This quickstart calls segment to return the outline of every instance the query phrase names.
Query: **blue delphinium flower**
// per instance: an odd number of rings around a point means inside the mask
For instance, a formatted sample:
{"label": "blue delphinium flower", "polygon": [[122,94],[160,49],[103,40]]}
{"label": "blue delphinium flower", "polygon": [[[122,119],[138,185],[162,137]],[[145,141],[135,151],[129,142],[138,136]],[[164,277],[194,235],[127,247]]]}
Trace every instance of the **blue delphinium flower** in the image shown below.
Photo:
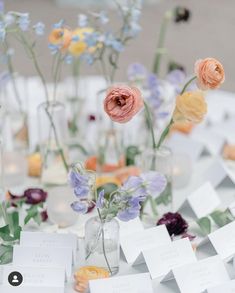
{"label": "blue delphinium flower", "polygon": [[134,63],[130,65],[129,66],[127,71],[128,77],[128,79],[131,81],[145,80],[147,75],[147,69],[142,64],[138,63]]}
{"label": "blue delphinium flower", "polygon": [[89,65],[92,65],[94,61],[94,57],[90,54],[89,53],[85,53],[81,55],[81,60],[85,62]]}
{"label": "blue delphinium flower", "polygon": [[79,27],[86,27],[88,24],[88,17],[84,14],[79,14],[78,17],[78,23]]}
{"label": "blue delphinium flower", "polygon": [[73,56],[70,55],[66,55],[64,59],[65,63],[68,64],[72,64],[73,60]]}
{"label": "blue delphinium flower", "polygon": [[86,201],[82,201],[78,200],[80,201],[76,201],[71,204],[72,209],[77,212],[83,214],[87,213],[88,209],[88,203]]}
{"label": "blue delphinium flower", "polygon": [[95,47],[97,44],[99,36],[99,33],[97,32],[90,32],[92,33],[85,32],[84,35],[84,40],[87,45],[90,49],[90,47]]}
{"label": "blue delphinium flower", "polygon": [[86,175],[80,174],[80,173],[73,170],[72,169],[69,173],[68,177],[69,177],[70,186],[74,189],[74,193],[77,197],[81,198],[85,198],[88,196],[90,187],[89,186],[89,177]]}
{"label": "blue delphinium flower", "polygon": [[53,28],[56,29],[62,28],[64,25],[65,21],[63,19],[61,20],[57,23],[53,24]]}
{"label": "blue delphinium flower", "polygon": [[103,25],[108,23],[109,21],[109,19],[106,12],[105,11],[101,11],[98,15],[98,18],[101,24]]}
{"label": "blue delphinium flower", "polygon": [[44,35],[45,31],[45,24],[41,22],[39,22],[33,26],[33,28],[35,31],[35,33],[39,36],[40,36]]}
{"label": "blue delphinium flower", "polygon": [[60,49],[60,46],[59,45],[49,44],[48,47],[50,50],[52,55],[53,55],[57,54]]}
{"label": "blue delphinium flower", "polygon": [[19,15],[18,23],[19,27],[22,31],[27,31],[29,28],[30,21],[29,17],[29,13],[23,13]]}

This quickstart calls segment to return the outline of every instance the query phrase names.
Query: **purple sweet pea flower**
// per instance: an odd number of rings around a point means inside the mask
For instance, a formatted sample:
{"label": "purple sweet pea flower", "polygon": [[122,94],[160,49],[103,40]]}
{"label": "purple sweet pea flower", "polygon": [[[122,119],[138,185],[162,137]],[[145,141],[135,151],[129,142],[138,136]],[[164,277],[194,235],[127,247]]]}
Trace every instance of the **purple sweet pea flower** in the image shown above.
{"label": "purple sweet pea flower", "polygon": [[105,197],[104,199],[105,191],[103,190],[99,192],[98,198],[96,203],[96,207],[100,209],[102,209],[104,205]]}
{"label": "purple sweet pea flower", "polygon": [[89,205],[88,205],[87,201],[75,201],[77,202],[73,202],[71,205],[72,208],[75,212],[83,214],[87,213]]}
{"label": "purple sweet pea flower", "polygon": [[134,63],[130,65],[129,66],[127,71],[128,77],[128,79],[131,81],[139,80],[143,80],[145,79],[147,75],[147,71],[145,67],[142,64],[138,63]]}
{"label": "purple sweet pea flower", "polygon": [[147,194],[152,196],[154,198],[158,197],[164,190],[166,188],[167,182],[166,177],[163,175],[157,172],[153,171],[149,171],[149,172],[141,174],[140,177],[143,181],[143,184]]}
{"label": "purple sweet pea flower", "polygon": [[76,172],[73,170],[72,169],[69,173],[68,178],[69,178],[70,186],[74,189],[74,193],[77,197],[84,198],[88,196],[89,190],[89,180],[88,176],[80,174],[81,173]]}

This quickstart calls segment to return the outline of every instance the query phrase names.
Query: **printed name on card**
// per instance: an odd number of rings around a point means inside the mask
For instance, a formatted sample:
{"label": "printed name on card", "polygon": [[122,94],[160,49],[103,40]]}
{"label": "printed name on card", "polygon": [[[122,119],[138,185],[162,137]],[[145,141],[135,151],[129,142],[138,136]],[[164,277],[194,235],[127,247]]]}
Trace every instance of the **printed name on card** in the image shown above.
{"label": "printed name on card", "polygon": [[187,201],[197,217],[197,218],[201,218],[208,215],[209,214],[215,210],[221,203],[220,199],[217,193],[213,187],[210,182],[207,182],[204,184],[187,197]]}
{"label": "printed name on card", "polygon": [[[167,244],[167,243],[171,243],[171,239],[165,225],[161,225],[156,227],[155,227],[131,234],[127,235],[127,236],[120,239],[121,247],[126,259],[129,264],[134,263],[139,256],[140,256],[142,251],[145,250],[149,249],[158,245]],[[138,262],[138,264],[144,262],[143,258]]]}
{"label": "printed name on card", "polygon": [[152,283],[150,277],[149,273],[145,273],[143,274],[129,275],[125,276],[110,278],[105,279],[93,280],[89,282],[90,290],[91,293],[105,293],[103,292],[112,293],[119,293],[117,292],[124,293],[153,293]]}
{"label": "printed name on card", "polygon": [[18,245],[15,245],[13,249],[13,265],[20,265],[24,264],[25,266],[40,267],[57,267],[64,268],[66,273],[66,277],[70,277],[72,273],[72,252],[70,248],[66,248],[44,247],[26,247]]}
{"label": "printed name on card", "polygon": [[230,279],[227,272],[222,260],[219,256],[214,256],[202,260],[173,269],[174,277],[177,283],[181,293],[195,293],[204,292],[208,288],[213,287],[225,282],[229,281]]}
{"label": "printed name on card", "polygon": [[208,235],[208,237],[210,241],[215,249],[217,253],[222,259],[226,261],[230,261],[235,254],[235,221],[232,222],[222,227]]}

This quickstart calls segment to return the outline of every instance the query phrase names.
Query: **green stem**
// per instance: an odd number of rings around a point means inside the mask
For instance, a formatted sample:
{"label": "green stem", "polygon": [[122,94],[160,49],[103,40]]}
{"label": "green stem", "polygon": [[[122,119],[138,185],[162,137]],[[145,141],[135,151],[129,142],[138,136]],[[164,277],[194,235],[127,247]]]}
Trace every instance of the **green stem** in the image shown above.
{"label": "green stem", "polygon": [[182,90],[180,94],[181,95],[184,93],[187,88],[197,77],[198,76],[193,76],[185,85]]}
{"label": "green stem", "polygon": [[161,24],[159,38],[157,43],[157,47],[154,59],[153,66],[153,73],[157,74],[157,75],[159,74],[161,58],[164,53],[165,49],[164,48],[165,39],[166,35],[167,27],[172,16],[172,12],[168,11],[167,11],[164,16],[163,20]]}
{"label": "green stem", "polygon": [[[171,127],[174,123],[174,121],[172,117],[169,123],[163,132],[161,136],[157,145],[157,148],[160,148],[162,144],[169,132]],[[180,94],[181,96],[184,93],[187,88],[197,77],[195,76],[191,78],[184,86]]]}
{"label": "green stem", "polygon": [[144,104],[146,114],[146,116],[148,123],[148,127],[149,125],[152,141],[152,146],[153,150],[155,150],[157,146],[154,133],[153,124],[152,118],[151,115],[149,108],[149,107],[145,101]]}

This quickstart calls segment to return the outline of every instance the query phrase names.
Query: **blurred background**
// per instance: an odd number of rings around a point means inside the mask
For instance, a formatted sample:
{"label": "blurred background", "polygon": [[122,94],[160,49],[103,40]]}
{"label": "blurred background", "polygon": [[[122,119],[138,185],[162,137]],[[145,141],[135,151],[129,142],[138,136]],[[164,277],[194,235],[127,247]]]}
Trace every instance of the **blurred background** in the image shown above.
{"label": "blurred background", "polygon": [[[235,45],[233,33],[235,29],[235,1],[227,0],[222,1],[218,0],[151,0],[144,0],[144,5],[143,14],[141,22],[142,26],[142,31],[137,39],[130,42],[121,56],[117,78],[119,80],[125,80],[128,64],[135,62],[140,62],[151,68],[161,21],[166,10],[171,9],[177,6],[186,6],[192,13],[189,23],[171,23],[166,36],[166,46],[168,49],[168,55],[164,57],[164,62],[171,60],[181,64],[185,67],[188,74],[192,73],[194,63],[196,59],[212,56],[220,60],[224,64],[226,75],[226,80],[222,89],[235,90],[235,84],[233,78],[233,73],[235,69],[234,55],[235,49]],[[112,12],[111,0],[19,0],[5,0],[5,11],[14,10],[24,12],[29,12],[32,20],[36,22],[40,21],[44,22],[49,30],[52,24],[63,18],[69,26],[76,27],[77,23],[77,15],[88,9],[92,11],[107,9],[111,10],[111,20],[108,25],[112,24],[115,27],[119,20]],[[18,72],[24,75],[33,75],[34,73],[31,62],[27,60],[21,49],[17,49],[16,55],[15,66]],[[50,65],[50,53],[47,47],[47,39],[43,38],[38,44],[40,57],[44,71],[48,73],[48,80],[50,77],[49,71]],[[82,74],[95,73],[86,64],[82,70]],[[164,75],[166,66],[162,66],[162,70],[161,74]]]}

